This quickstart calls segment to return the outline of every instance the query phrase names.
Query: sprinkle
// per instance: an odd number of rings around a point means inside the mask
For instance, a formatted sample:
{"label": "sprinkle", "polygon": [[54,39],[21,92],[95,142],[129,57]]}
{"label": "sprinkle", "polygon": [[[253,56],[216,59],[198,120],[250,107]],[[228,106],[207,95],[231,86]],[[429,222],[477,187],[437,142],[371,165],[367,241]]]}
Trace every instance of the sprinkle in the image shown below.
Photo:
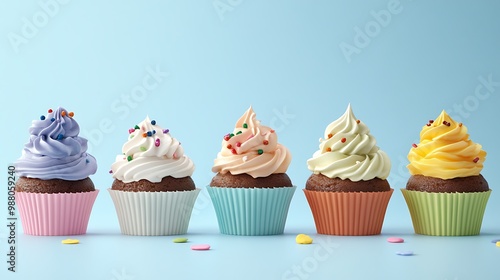
{"label": "sprinkle", "polygon": [[342,138],[341,141],[343,143],[347,142],[346,141],[346,138]]}
{"label": "sprinkle", "polygon": [[151,125],[156,125],[156,121],[155,120],[151,120]]}
{"label": "sprinkle", "polygon": [[271,128],[270,132],[273,133],[276,131],[272,129]]}
{"label": "sprinkle", "polygon": [[263,154],[263,150],[262,149],[258,149],[257,152],[259,155]]}
{"label": "sprinkle", "polygon": [[172,240],[174,243],[186,243],[188,240],[188,238],[176,238]]}
{"label": "sprinkle", "polygon": [[333,136],[334,135],[330,133],[329,135],[328,133],[328,139],[332,138]]}
{"label": "sprinkle", "polygon": [[327,147],[326,151],[329,152],[333,151],[332,150],[331,147]]}
{"label": "sprinkle", "polygon": [[399,237],[389,237],[388,239],[387,237],[387,242],[392,243],[404,243],[404,239]]}
{"label": "sprinkle", "polygon": [[113,172],[113,170],[109,170],[109,174],[112,174]]}
{"label": "sprinkle", "polygon": [[90,162],[87,158],[86,160],[86,164],[90,163]]}
{"label": "sprinkle", "polygon": [[133,134],[131,133],[135,132],[135,129],[133,128],[131,128],[128,130],[129,134]]}
{"label": "sprinkle", "polygon": [[145,151],[148,149],[146,147],[142,146],[140,148],[141,151]]}
{"label": "sprinkle", "polygon": [[136,135],[133,134],[131,134],[129,138],[131,139]]}
{"label": "sprinkle", "polygon": [[242,131],[239,131],[235,134],[238,135],[242,133]]}
{"label": "sprinkle", "polygon": [[197,245],[192,245],[191,248],[193,250],[199,251],[201,250],[205,251],[203,250],[208,250],[210,249],[210,245],[208,244],[201,244]]}
{"label": "sprinkle", "polygon": [[229,141],[230,137],[229,133],[228,135],[227,133],[224,137],[225,142],[226,141]]}
{"label": "sprinkle", "polygon": [[359,118],[357,121],[356,119],[356,123],[359,124],[360,122]]}
{"label": "sprinkle", "polygon": [[241,159],[245,162],[248,160],[248,156],[245,156]]}
{"label": "sprinkle", "polygon": [[229,135],[230,138],[234,137],[234,135],[235,134],[231,133]]}
{"label": "sprinkle", "polygon": [[155,146],[158,147],[160,146],[160,139],[156,139],[155,142]]}
{"label": "sprinkle", "polygon": [[459,123],[459,127],[462,127],[463,124],[461,123]]}
{"label": "sprinkle", "polygon": [[450,126],[451,124],[449,122],[445,121],[443,121],[443,124],[447,126]]}
{"label": "sprinkle", "polygon": [[66,240],[62,240],[61,243],[64,244],[79,244],[79,240],[77,239],[64,239]]}
{"label": "sprinkle", "polygon": [[477,158],[474,158],[473,162],[476,163],[479,161],[479,157],[475,157]]}
{"label": "sprinkle", "polygon": [[52,109],[48,109],[48,113],[52,113],[54,111]]}
{"label": "sprinkle", "polygon": [[169,129],[164,129],[163,132],[165,134],[169,133]]}
{"label": "sprinkle", "polygon": [[134,129],[139,129],[141,128],[137,125],[135,125]]}
{"label": "sprinkle", "polygon": [[178,157],[176,152],[175,154],[174,152],[173,157],[175,159]]}
{"label": "sprinkle", "polygon": [[237,142],[235,145],[237,146],[235,147],[241,147],[241,142]]}
{"label": "sprinkle", "polygon": [[142,136],[145,138],[148,136],[147,133],[143,133]]}
{"label": "sprinkle", "polygon": [[74,112],[69,112],[68,116],[72,118],[73,116],[74,118]]}
{"label": "sprinkle", "polygon": [[130,161],[134,158],[132,156],[128,156],[127,159],[127,161]]}
{"label": "sprinkle", "polygon": [[153,135],[151,131],[148,131],[147,134],[147,136],[151,137]]}
{"label": "sprinkle", "polygon": [[62,117],[66,116],[66,111],[62,111],[61,114],[61,116],[64,116]]}
{"label": "sprinkle", "polygon": [[229,143],[226,147],[228,148],[226,149],[232,149],[232,145],[230,144]]}
{"label": "sprinkle", "polygon": [[429,122],[431,125],[434,121],[435,120],[429,120]]}
{"label": "sprinkle", "polygon": [[500,239],[494,239],[490,242],[495,243],[500,242]]}
{"label": "sprinkle", "polygon": [[500,241],[498,241],[495,243],[497,247],[500,247]]}
{"label": "sprinkle", "polygon": [[269,141],[268,140],[264,140],[263,143],[264,145],[268,145],[269,143]]}
{"label": "sprinkle", "polygon": [[237,154],[237,153],[236,149],[232,148],[234,149],[231,149],[232,154]]}
{"label": "sprinkle", "polygon": [[243,128],[248,128],[248,127],[247,123],[244,123],[243,126]]}
{"label": "sprinkle", "polygon": [[54,122],[55,120],[55,118],[51,118],[51,122]]}
{"label": "sprinkle", "polygon": [[399,251],[395,253],[398,255],[403,256],[411,256],[413,255],[413,251]]}
{"label": "sprinkle", "polygon": [[299,244],[311,244],[313,243],[313,239],[309,236],[305,234],[298,234],[296,237],[296,243]]}
{"label": "sprinkle", "polygon": [[413,142],[412,147],[417,148],[418,146],[418,145],[414,143]]}
{"label": "sprinkle", "polygon": [[155,134],[156,134],[156,130],[153,130],[152,133]]}
{"label": "sprinkle", "polygon": [[45,120],[46,118],[43,114],[41,117],[40,115],[40,120]]}
{"label": "sprinkle", "polygon": [[429,123],[425,124],[428,126],[431,126],[431,124]]}
{"label": "sprinkle", "polygon": [[62,135],[64,134],[58,134],[57,139],[58,140],[62,140],[64,136]]}

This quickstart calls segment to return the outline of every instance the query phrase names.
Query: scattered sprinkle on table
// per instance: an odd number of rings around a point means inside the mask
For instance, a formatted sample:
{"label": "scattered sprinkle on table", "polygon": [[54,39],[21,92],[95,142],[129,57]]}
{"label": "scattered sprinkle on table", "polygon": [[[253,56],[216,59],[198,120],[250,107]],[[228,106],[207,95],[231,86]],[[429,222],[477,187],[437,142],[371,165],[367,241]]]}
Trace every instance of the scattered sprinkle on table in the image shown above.
{"label": "scattered sprinkle on table", "polygon": [[398,255],[403,256],[411,256],[413,255],[413,251],[399,251],[395,253]]}
{"label": "scattered sprinkle on table", "polygon": [[298,234],[296,237],[296,243],[299,244],[311,244],[313,243],[313,239],[309,236],[305,234]]}
{"label": "scattered sprinkle on table", "polygon": [[193,250],[199,251],[204,250],[208,250],[210,249],[210,245],[208,244],[199,244],[195,245],[192,245],[191,248]]}
{"label": "scattered sprinkle on table", "polygon": [[496,243],[500,241],[500,239],[494,239],[490,242],[495,243]]}
{"label": "scattered sprinkle on table", "polygon": [[497,241],[496,244],[497,247],[500,247],[500,241]]}
{"label": "scattered sprinkle on table", "polygon": [[177,243],[186,243],[188,240],[188,238],[176,238],[172,240],[174,241],[172,242]]}
{"label": "scattered sprinkle on table", "polygon": [[66,240],[62,240],[62,244],[79,244],[79,240],[77,239],[64,239]]}
{"label": "scattered sprinkle on table", "polygon": [[387,242],[392,243],[403,243],[404,241],[404,239],[399,237],[389,237],[388,239],[387,237]]}

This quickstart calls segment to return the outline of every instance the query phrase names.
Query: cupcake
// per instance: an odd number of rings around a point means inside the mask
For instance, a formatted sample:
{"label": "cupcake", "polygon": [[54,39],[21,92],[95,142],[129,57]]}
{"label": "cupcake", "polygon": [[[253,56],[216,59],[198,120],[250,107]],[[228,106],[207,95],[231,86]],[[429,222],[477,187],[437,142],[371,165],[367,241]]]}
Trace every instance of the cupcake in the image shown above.
{"label": "cupcake", "polygon": [[171,136],[168,129],[164,129],[157,125],[155,120],[150,120],[148,116],[144,121],[129,130],[128,141],[122,146],[122,154],[116,157],[116,161],[112,164],[110,172],[114,180],[109,191],[116,209],[121,232],[127,235],[167,235],[186,234],[194,204],[200,190],[196,188],[194,182],[191,177],[195,168],[191,159],[184,154],[184,150],[179,141]]}
{"label": "cupcake", "polygon": [[415,233],[425,235],[448,236],[462,236],[479,234],[486,205],[491,192],[487,182],[481,173],[486,154],[481,145],[471,141],[465,125],[456,122],[443,110],[435,121],[431,120],[420,130],[420,144],[413,144],[408,156],[409,163],[407,167],[411,175],[406,186],[402,191],[410,212]]}
{"label": "cupcake", "polygon": [[283,234],[290,203],[296,187],[292,183],[286,172],[291,160],[291,154],[287,148],[278,143],[278,139],[275,131],[269,127],[262,125],[256,118],[255,111],[250,107],[236,123],[234,131],[227,134],[223,137],[221,150],[214,161],[212,171],[216,173],[207,189],[214,205],[219,227],[221,233],[232,235],[276,235]]}
{"label": "cupcake", "polygon": [[306,198],[310,206],[318,234],[358,236],[362,235],[380,235],[387,206],[393,191],[387,180],[391,166],[390,160],[386,153],[379,149],[366,124],[355,117],[349,104],[345,113],[338,119],[327,126],[324,134],[324,138],[320,138],[319,148],[307,162],[308,169],[313,172],[308,179],[304,190]]}
{"label": "cupcake", "polygon": [[99,191],[95,189],[94,182],[88,177],[96,172],[97,166],[95,158],[87,153],[87,140],[79,136],[80,128],[74,117],[74,113],[60,107],[55,110],[49,109],[47,115],[42,115],[39,120],[34,120],[29,130],[30,136],[29,142],[25,145],[21,156],[14,164],[18,179],[15,185],[15,198],[19,211],[24,233],[31,235],[78,235],[85,234],[93,205]]}

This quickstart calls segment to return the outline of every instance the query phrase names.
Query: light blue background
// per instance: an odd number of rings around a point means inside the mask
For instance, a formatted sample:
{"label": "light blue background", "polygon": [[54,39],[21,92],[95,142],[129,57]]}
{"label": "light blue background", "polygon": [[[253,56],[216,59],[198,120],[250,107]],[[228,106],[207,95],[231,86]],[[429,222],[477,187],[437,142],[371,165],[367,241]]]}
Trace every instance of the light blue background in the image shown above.
{"label": "light blue background", "polygon": [[[500,236],[499,161],[498,130],[500,90],[500,5],[498,1],[261,1],[226,0],[214,1],[71,1],[41,0],[37,1],[3,1],[0,5],[0,91],[3,98],[1,113],[3,125],[1,166],[5,169],[18,157],[28,138],[28,126],[49,108],[60,106],[74,112],[99,166],[98,172],[91,177],[101,192],[96,200],[86,236],[79,237],[81,245],[61,246],[62,237],[26,237],[18,227],[18,273],[7,273],[7,228],[0,225],[0,273],[2,279],[193,279],[209,278],[232,279],[496,279],[500,249],[489,241]],[[288,173],[298,188],[292,201],[284,236],[267,237],[237,237],[220,235],[212,205],[205,190],[200,194],[191,219],[188,244],[173,244],[170,237],[130,237],[121,235],[113,204],[106,190],[113,183],[108,171],[126,138],[128,129],[149,115],[179,139],[197,166],[193,178],[202,189],[212,178],[211,166],[220,146],[223,135],[232,130],[235,122],[251,104],[263,123],[274,127],[279,134],[279,141],[291,150],[293,157]],[[313,220],[302,190],[309,173],[305,162],[317,148],[326,126],[343,114],[348,103],[352,104],[355,115],[369,126],[380,147],[388,153],[393,164],[389,181],[395,190],[389,205],[381,236],[365,237],[316,236]],[[480,236],[447,238],[414,235],[408,210],[400,191],[408,177],[406,155],[427,121],[437,117],[443,109],[468,126],[472,140],[482,144],[488,155],[483,172],[493,191],[487,207]],[[308,246],[295,245],[294,238],[297,233],[312,234],[316,244]],[[211,243],[213,250],[206,252],[192,252],[188,246],[195,243]],[[6,223],[6,186],[0,193],[2,224]],[[384,239],[393,235],[406,237],[405,244],[388,244]],[[417,254],[411,257],[395,256],[399,249],[412,250]],[[151,71],[162,72],[154,80],[149,79]],[[145,79],[150,89],[139,92]],[[3,170],[0,181],[8,181]],[[352,53],[344,52],[348,44]]]}

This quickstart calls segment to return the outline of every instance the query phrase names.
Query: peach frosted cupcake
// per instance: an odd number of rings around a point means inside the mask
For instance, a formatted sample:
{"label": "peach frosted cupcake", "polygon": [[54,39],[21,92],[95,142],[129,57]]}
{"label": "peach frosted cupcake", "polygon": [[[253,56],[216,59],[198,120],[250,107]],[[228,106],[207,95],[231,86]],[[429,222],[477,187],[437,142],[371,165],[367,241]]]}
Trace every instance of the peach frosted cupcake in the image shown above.
{"label": "peach frosted cupcake", "polygon": [[269,127],[263,125],[256,119],[256,115],[251,106],[236,123],[234,130],[223,137],[221,150],[217,155],[212,170],[217,173],[212,179],[207,189],[214,205],[221,233],[235,235],[274,235],[283,233],[290,203],[296,188],[292,183],[286,172],[291,160],[291,155],[288,149],[279,143],[275,131]]}
{"label": "peach frosted cupcake", "polygon": [[313,172],[308,179],[304,191],[312,212],[316,227],[318,233],[333,235],[373,235],[380,234],[387,206],[393,191],[386,179],[389,175],[391,166],[390,160],[386,153],[379,149],[374,138],[366,125],[355,117],[349,104],[345,113],[338,119],[328,125],[320,142],[319,148],[307,162],[308,169]]}
{"label": "peach frosted cupcake", "polygon": [[420,131],[420,144],[413,144],[408,156],[409,163],[408,168],[411,175],[406,186],[402,191],[410,212],[414,229],[416,234],[447,236],[475,235],[479,234],[486,205],[491,192],[488,183],[481,174],[486,155],[481,145],[475,143],[469,139],[466,126],[455,121],[443,110],[436,120],[429,121]]}

